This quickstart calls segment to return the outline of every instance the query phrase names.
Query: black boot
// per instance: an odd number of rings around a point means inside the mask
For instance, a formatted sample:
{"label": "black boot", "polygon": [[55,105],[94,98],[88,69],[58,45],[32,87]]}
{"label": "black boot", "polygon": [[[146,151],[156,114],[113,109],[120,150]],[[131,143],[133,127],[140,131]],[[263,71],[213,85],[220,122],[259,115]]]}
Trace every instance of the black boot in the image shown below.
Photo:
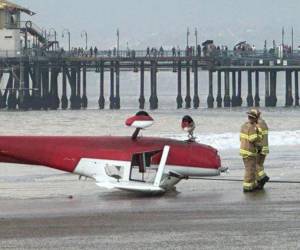
{"label": "black boot", "polygon": [[264,185],[271,179],[267,176],[265,176],[262,180],[258,181],[258,185],[257,188],[258,190],[262,190],[264,187]]}
{"label": "black boot", "polygon": [[243,192],[246,193],[250,193],[255,191],[255,189],[247,189],[243,188]]}

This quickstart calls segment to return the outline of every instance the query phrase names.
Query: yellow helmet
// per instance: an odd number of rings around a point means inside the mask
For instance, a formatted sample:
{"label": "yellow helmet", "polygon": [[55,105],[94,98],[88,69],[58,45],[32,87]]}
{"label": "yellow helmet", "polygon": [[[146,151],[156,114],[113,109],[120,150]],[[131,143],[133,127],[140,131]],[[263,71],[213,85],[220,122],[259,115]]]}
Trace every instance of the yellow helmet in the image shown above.
{"label": "yellow helmet", "polygon": [[247,111],[248,116],[254,118],[254,119],[258,119],[260,115],[260,111],[257,109],[254,108],[252,109],[248,112]]}

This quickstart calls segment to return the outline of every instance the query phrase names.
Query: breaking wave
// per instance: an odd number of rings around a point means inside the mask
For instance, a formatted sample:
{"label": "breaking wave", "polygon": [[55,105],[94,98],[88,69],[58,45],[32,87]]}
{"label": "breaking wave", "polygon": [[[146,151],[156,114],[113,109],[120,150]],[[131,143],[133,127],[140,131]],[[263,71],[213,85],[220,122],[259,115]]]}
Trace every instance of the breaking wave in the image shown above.
{"label": "breaking wave", "polygon": [[[239,133],[224,133],[220,134],[210,133],[205,135],[201,134],[195,134],[197,142],[205,144],[210,145],[220,150],[232,149],[236,149],[240,147],[239,140]],[[269,131],[269,142],[270,146],[285,146],[300,145],[300,130],[294,131]],[[173,135],[166,136],[165,134],[164,137],[167,137],[180,140],[184,140],[188,137],[184,134],[178,135]]]}

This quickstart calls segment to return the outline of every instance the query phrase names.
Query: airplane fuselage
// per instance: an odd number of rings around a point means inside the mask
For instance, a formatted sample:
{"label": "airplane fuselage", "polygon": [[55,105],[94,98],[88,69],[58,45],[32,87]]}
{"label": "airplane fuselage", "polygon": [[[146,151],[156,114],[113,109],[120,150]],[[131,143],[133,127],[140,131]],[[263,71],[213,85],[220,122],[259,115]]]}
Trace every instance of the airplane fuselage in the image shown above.
{"label": "airplane fuselage", "polygon": [[[82,159],[111,161],[115,164],[125,162],[130,163],[134,154],[138,153],[162,150],[165,145],[170,146],[170,151],[166,163],[166,169],[174,171],[184,176],[217,175],[220,173],[221,163],[218,153],[214,148],[194,142],[189,142],[160,138],[140,137],[133,141],[131,137],[114,137],[110,136],[96,137],[66,137],[26,136],[2,136],[0,139],[0,162],[34,165],[40,165],[68,172],[91,177],[89,171],[85,172],[81,163]],[[152,157],[151,161],[151,165],[158,165],[161,157],[161,152]]]}

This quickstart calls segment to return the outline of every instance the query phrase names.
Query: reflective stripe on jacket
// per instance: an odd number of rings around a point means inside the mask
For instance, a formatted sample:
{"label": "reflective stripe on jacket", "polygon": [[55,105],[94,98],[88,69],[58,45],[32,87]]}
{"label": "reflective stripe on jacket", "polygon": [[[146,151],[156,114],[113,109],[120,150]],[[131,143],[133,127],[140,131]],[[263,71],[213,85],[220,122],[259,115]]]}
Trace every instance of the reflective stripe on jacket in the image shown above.
{"label": "reflective stripe on jacket", "polygon": [[268,127],[266,123],[263,119],[259,119],[257,124],[258,130],[259,128],[259,133],[262,138],[261,142],[262,146],[262,154],[267,155],[269,152],[268,134]]}
{"label": "reflective stripe on jacket", "polygon": [[258,130],[256,126],[256,124],[253,124],[249,122],[247,122],[241,127],[240,136],[240,155],[244,158],[251,157],[255,157],[257,154],[257,145],[261,139],[260,134],[259,136]]}

